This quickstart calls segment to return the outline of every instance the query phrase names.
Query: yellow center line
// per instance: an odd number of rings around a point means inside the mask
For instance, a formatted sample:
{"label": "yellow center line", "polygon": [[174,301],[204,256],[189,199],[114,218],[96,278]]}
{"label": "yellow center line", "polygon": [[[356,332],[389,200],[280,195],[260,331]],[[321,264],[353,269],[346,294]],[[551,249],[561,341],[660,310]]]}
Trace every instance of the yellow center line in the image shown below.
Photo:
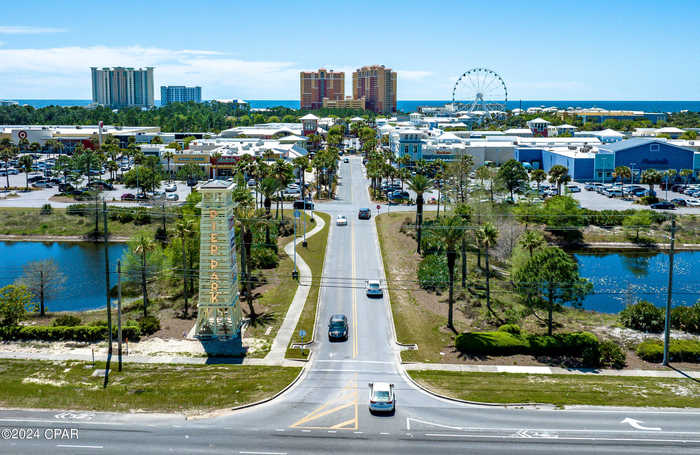
{"label": "yellow center line", "polygon": [[347,408],[353,406],[356,402],[348,402],[338,406],[334,408],[328,409],[320,413],[310,415],[300,420],[291,426],[293,427],[298,426],[309,421],[314,420],[342,409]]}

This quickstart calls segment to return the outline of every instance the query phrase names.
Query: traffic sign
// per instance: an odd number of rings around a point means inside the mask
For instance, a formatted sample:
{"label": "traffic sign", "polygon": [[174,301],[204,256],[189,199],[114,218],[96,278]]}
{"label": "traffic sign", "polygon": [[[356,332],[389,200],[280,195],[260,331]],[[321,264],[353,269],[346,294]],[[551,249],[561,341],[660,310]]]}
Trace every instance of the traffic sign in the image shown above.
{"label": "traffic sign", "polygon": [[296,218],[300,218],[300,211],[298,210],[294,210],[294,217]]}
{"label": "traffic sign", "polygon": [[18,132],[18,138],[21,139],[27,139],[28,135],[26,131],[22,130]]}
{"label": "traffic sign", "polygon": [[377,205],[376,208],[378,210],[380,210],[381,206],[379,205]]}
{"label": "traffic sign", "polygon": [[300,329],[299,331],[299,335],[303,340],[304,336],[305,338],[306,332],[304,329]]}

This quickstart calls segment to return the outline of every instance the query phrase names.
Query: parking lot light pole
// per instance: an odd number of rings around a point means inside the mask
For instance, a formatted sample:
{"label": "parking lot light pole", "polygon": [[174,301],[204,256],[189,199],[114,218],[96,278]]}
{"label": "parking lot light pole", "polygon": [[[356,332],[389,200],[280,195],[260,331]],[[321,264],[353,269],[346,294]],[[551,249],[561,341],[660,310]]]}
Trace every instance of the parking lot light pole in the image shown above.
{"label": "parking lot light pole", "polygon": [[666,309],[665,318],[664,341],[663,362],[661,363],[665,366],[669,365],[670,322],[671,305],[672,295],[673,271],[674,257],[674,249],[676,225],[675,217],[672,216],[671,225],[670,247],[669,256],[669,270]]}

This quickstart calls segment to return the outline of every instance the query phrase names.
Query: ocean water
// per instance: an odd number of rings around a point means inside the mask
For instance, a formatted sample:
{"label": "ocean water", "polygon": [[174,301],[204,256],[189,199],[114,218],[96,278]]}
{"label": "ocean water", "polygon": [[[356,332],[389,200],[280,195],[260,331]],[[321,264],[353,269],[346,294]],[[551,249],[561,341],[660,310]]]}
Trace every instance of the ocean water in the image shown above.
{"label": "ocean water", "polygon": [[[685,110],[700,112],[700,101],[625,101],[603,100],[561,100],[555,101],[533,100],[514,100],[507,103],[508,109],[520,108],[525,109],[530,107],[585,108],[595,107],[610,110],[634,110],[650,112],[677,112]],[[54,105],[63,106],[85,106],[90,104],[90,100],[70,99],[16,99],[21,105],[26,104],[38,108]],[[399,100],[396,107],[403,112],[415,112],[419,106],[441,106],[450,101],[444,100]],[[299,108],[299,100],[247,100],[252,108],[267,108],[280,106],[297,109]],[[160,105],[160,100],[155,100],[156,107]]]}

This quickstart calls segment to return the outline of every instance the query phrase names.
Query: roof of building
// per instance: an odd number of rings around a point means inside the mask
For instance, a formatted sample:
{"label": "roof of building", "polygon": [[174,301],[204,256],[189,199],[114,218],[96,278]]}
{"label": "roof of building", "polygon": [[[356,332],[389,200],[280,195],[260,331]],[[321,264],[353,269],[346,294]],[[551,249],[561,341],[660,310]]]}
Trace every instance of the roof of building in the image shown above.
{"label": "roof of building", "polygon": [[693,151],[670,143],[663,139],[650,138],[642,137],[635,137],[633,138],[601,146],[601,150],[605,149],[604,150],[612,152],[616,152],[643,145],[655,143],[664,144],[671,147],[682,149],[688,151]]}
{"label": "roof of building", "polygon": [[563,125],[559,125],[555,127],[558,128],[573,129],[577,129],[578,127],[572,125],[566,124],[561,124]]}
{"label": "roof of building", "polygon": [[282,142],[304,142],[309,140],[308,138],[295,135],[288,135],[288,136],[280,138],[279,141]]}
{"label": "roof of building", "polygon": [[528,124],[543,123],[548,124],[548,125],[552,123],[548,121],[539,117],[536,118],[526,122]]}
{"label": "roof of building", "polygon": [[590,134],[592,134],[596,136],[611,137],[624,137],[624,134],[612,129],[604,129],[606,130],[599,131],[595,131]]}
{"label": "roof of building", "polygon": [[681,134],[685,132],[685,130],[675,127],[664,127],[656,130],[656,133],[659,134],[670,133],[674,133]]}
{"label": "roof of building", "polygon": [[199,185],[199,189],[226,189],[235,185],[234,183],[222,180],[208,180],[208,181]]}
{"label": "roof of building", "polygon": [[300,118],[300,120],[319,120],[319,117],[316,116],[310,113]]}

